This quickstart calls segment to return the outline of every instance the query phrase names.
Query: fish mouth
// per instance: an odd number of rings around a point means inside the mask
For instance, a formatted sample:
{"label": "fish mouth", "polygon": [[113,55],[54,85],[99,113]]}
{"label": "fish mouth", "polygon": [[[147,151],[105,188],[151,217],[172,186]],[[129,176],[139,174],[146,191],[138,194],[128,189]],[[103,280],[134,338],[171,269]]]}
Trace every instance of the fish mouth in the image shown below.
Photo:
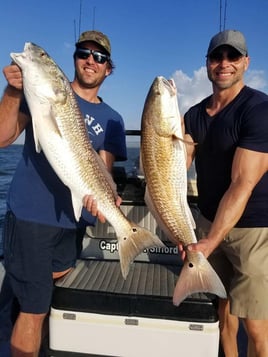
{"label": "fish mouth", "polygon": [[17,64],[19,67],[21,64],[20,58],[21,59],[26,57],[24,52],[18,53],[16,53],[12,52],[11,54],[10,52],[10,56],[12,59],[14,65],[14,63]]}
{"label": "fish mouth", "polygon": [[28,53],[30,48],[32,44],[29,42],[27,43],[25,43],[23,52],[14,52],[10,53],[10,56],[15,63],[19,66],[23,65],[22,64],[22,61],[27,57],[27,53]]}
{"label": "fish mouth", "polygon": [[173,88],[177,88],[176,87],[174,80],[171,78],[167,80]]}
{"label": "fish mouth", "polygon": [[171,94],[171,95],[175,95],[177,94],[177,90],[174,80],[172,78],[168,79],[167,79],[163,77],[161,77],[161,80],[163,84],[166,88]]}

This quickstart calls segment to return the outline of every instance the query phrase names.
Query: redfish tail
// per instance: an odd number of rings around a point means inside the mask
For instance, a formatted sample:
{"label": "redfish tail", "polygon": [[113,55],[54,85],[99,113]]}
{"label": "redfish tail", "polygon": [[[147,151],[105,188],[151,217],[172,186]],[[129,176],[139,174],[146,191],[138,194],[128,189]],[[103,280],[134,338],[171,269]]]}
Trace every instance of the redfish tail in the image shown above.
{"label": "redfish tail", "polygon": [[184,263],[183,267],[181,271],[174,290],[173,299],[173,304],[177,306],[188,296],[194,293],[198,293],[205,292],[213,294],[223,298],[227,297],[226,291],[219,277],[208,261],[203,255],[202,253],[196,253],[198,259],[192,259],[196,262],[191,262],[187,255],[187,257]]}
{"label": "redfish tail", "polygon": [[152,247],[163,247],[165,246],[158,236],[153,234],[148,230],[137,225],[132,224],[130,231],[123,238],[119,239],[119,253],[121,269],[122,275],[125,280],[129,271],[130,265],[139,254],[144,251],[144,249]]}

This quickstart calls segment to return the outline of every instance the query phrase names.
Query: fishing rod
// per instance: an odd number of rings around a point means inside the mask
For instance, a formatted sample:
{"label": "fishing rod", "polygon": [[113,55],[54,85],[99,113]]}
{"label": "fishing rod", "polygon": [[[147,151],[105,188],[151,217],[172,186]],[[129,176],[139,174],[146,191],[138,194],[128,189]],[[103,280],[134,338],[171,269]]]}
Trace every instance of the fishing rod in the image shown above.
{"label": "fishing rod", "polygon": [[222,0],[220,0],[220,28],[220,32],[225,30],[226,24],[227,7],[227,0],[224,1],[224,9],[223,20],[223,24],[222,21]]}

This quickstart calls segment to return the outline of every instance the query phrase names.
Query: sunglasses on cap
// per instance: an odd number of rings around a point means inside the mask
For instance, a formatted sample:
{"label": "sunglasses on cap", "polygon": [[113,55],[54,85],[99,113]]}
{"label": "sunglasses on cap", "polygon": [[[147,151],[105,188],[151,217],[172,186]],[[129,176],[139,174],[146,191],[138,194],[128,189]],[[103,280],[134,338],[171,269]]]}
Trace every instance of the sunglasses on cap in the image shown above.
{"label": "sunglasses on cap", "polygon": [[107,55],[100,52],[101,51],[93,50],[89,49],[77,48],[75,52],[75,56],[80,59],[85,59],[89,58],[90,55],[92,55],[95,62],[100,64],[104,64],[105,62],[109,60],[110,57]]}
{"label": "sunglasses on cap", "polygon": [[212,52],[208,57],[210,61],[211,62],[218,63],[226,59],[230,62],[236,62],[240,60],[243,56],[241,53],[234,49],[220,49]]}

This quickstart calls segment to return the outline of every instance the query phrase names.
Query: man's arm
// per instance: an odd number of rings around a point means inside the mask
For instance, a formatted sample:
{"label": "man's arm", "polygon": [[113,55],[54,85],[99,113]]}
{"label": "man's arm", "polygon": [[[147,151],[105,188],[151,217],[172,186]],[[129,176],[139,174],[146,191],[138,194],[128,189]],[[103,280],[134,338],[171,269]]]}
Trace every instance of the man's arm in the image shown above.
{"label": "man's arm", "polygon": [[[192,138],[189,134],[185,134],[184,137],[186,150],[187,156],[186,161],[187,159],[187,171],[190,168],[193,162],[195,155],[195,146],[194,142]],[[193,144],[190,144],[191,143]]]}
{"label": "man's arm", "polygon": [[110,173],[112,173],[112,170],[115,159],[115,156],[111,153],[107,151],[103,150],[100,150],[99,153],[100,156],[105,164],[105,165]]}
{"label": "man's arm", "polygon": [[9,145],[14,142],[25,128],[30,119],[28,116],[20,112],[19,113],[20,103],[23,95],[22,86],[22,75],[20,70],[17,65],[11,65],[4,68],[3,71],[8,83],[0,103],[0,147],[4,147]]}
{"label": "man's arm", "polygon": [[193,251],[197,250],[203,252],[206,257],[210,255],[213,250],[219,245],[229,231],[233,228],[240,218],[245,208],[253,190],[256,185],[268,169],[268,153],[263,153],[245,149],[239,148],[236,151],[233,161],[231,183],[229,187],[222,198],[218,207],[217,212],[209,233],[206,238],[202,239],[196,244],[189,245],[188,249]]}
{"label": "man's arm", "polygon": [[[191,166],[195,156],[195,148],[194,141],[190,135],[189,134],[185,134],[185,128],[184,119],[183,117],[181,122],[183,137],[184,137],[186,150],[187,156],[187,171]],[[192,143],[192,145],[190,144],[186,144],[188,143]]]}

